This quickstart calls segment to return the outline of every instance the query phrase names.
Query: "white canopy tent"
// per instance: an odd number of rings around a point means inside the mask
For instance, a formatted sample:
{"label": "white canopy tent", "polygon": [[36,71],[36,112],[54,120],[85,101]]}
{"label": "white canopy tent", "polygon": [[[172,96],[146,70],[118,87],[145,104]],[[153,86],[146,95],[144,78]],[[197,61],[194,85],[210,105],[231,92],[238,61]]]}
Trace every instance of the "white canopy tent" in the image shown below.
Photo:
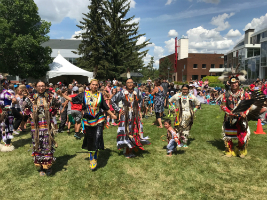
{"label": "white canopy tent", "polygon": [[[93,73],[94,72],[89,72],[78,67],[74,65],[68,61],[63,57],[59,54],[58,55],[49,66],[50,67],[50,71],[47,72],[46,76],[50,83],[51,82],[55,82],[59,81],[63,82],[63,80],[69,79],[69,82],[71,78],[76,80],[80,83],[89,81],[94,78]],[[85,78],[83,78],[79,76],[83,76]]]}

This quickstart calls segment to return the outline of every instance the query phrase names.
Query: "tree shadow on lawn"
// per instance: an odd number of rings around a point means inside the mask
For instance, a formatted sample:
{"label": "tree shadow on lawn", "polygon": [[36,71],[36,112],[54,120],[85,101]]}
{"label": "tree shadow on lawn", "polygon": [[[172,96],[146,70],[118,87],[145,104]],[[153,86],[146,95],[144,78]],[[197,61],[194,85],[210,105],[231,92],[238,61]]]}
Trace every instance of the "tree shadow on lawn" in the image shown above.
{"label": "tree shadow on lawn", "polygon": [[224,140],[218,139],[216,139],[212,141],[207,141],[207,143],[209,143],[213,146],[218,147],[216,148],[222,151],[226,150],[225,149],[225,145],[223,141]]}
{"label": "tree shadow on lawn", "polygon": [[52,165],[52,176],[56,174],[58,172],[63,170],[63,168],[66,172],[67,169],[63,166],[67,165],[68,161],[76,156],[76,154],[72,155],[64,155],[56,158],[56,162]]}
{"label": "tree shadow on lawn", "polygon": [[24,146],[28,144],[32,146],[32,139],[30,136],[29,138],[23,139],[18,140],[13,142],[12,143],[15,148],[19,148]]}

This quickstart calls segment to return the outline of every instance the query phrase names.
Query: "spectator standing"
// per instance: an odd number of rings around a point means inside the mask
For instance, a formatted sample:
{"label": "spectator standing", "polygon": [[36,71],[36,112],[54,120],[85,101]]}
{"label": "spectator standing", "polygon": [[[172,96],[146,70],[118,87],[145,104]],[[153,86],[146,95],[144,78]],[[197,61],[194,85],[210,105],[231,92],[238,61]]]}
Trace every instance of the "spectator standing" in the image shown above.
{"label": "spectator standing", "polygon": [[[68,101],[63,97],[58,97],[60,98],[61,106],[60,108],[61,120],[59,127],[58,133],[62,132],[64,129],[65,125],[67,121],[67,115],[68,105]],[[66,95],[68,95],[68,91],[65,89],[63,89],[62,92],[63,93]]]}
{"label": "spectator standing", "polygon": [[[82,104],[73,104],[71,101],[71,114],[75,122],[75,133],[74,137],[78,138],[76,139],[81,139],[80,135],[79,131],[80,132],[81,123],[82,115]],[[73,91],[73,95],[68,96],[72,98],[73,98],[77,96],[79,92],[79,88],[76,86],[74,86],[72,90]]]}

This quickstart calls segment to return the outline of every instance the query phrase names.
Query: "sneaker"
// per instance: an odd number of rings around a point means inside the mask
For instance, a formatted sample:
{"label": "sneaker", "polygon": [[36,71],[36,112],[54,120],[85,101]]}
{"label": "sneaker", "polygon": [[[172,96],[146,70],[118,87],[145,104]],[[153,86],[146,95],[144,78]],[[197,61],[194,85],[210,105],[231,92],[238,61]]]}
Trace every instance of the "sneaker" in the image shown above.
{"label": "sneaker", "polygon": [[184,144],[182,143],[178,145],[179,148],[183,147]]}
{"label": "sneaker", "polygon": [[118,126],[117,125],[115,122],[111,124],[114,126]]}
{"label": "sneaker", "polygon": [[75,133],[74,136],[75,138],[80,140],[81,138],[79,134],[80,133]]}
{"label": "sneaker", "polygon": [[173,117],[173,114],[170,116]]}
{"label": "sneaker", "polygon": [[170,117],[170,114],[167,116]]}
{"label": "sneaker", "polygon": [[184,143],[183,148],[187,148],[189,147],[185,144]]}
{"label": "sneaker", "polygon": [[18,131],[14,131],[12,132],[16,135],[17,135],[21,134],[17,132]]}
{"label": "sneaker", "polygon": [[109,126],[110,126],[109,122],[107,122],[106,125]]}

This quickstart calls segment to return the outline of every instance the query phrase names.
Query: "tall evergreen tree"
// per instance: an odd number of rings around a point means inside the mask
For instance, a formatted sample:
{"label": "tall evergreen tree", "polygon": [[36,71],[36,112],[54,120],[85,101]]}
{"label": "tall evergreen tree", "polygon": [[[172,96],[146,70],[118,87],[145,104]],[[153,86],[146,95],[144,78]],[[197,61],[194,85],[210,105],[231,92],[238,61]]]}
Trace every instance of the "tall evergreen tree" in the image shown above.
{"label": "tall evergreen tree", "polygon": [[146,34],[139,34],[138,31],[139,27],[139,23],[132,22],[135,16],[128,18],[126,16],[130,9],[130,2],[127,0],[110,0],[104,1],[105,9],[105,18],[108,23],[107,30],[109,37],[108,46],[108,50],[109,55],[107,59],[109,64],[108,73],[109,71],[110,76],[114,77],[126,71],[128,68],[132,71],[140,69],[144,66],[142,59],[146,56],[148,50],[142,51],[140,50],[145,47],[149,44],[149,40],[144,41],[140,44],[136,44],[139,38]]}
{"label": "tall evergreen tree", "polygon": [[[168,74],[171,75],[174,71],[173,67],[173,63],[170,61],[168,57],[167,57],[160,63],[159,68],[159,76],[164,79],[167,79],[168,78]],[[170,68],[170,70],[167,69]]]}
{"label": "tall evergreen tree", "polygon": [[42,20],[38,14],[38,8],[33,0],[0,0],[0,71],[8,73],[12,75],[18,75],[24,78],[30,77],[37,78],[43,77],[49,69],[49,65],[52,61],[51,56],[52,51],[50,47],[42,47],[41,44],[49,40],[48,34],[50,29],[51,23]]}
{"label": "tall evergreen tree", "polygon": [[89,11],[87,14],[83,14],[84,16],[83,21],[80,21],[81,25],[77,25],[81,30],[81,34],[76,37],[77,39],[81,37],[82,41],[79,47],[77,52],[73,52],[81,56],[83,57],[78,58],[78,65],[81,67],[90,71],[94,71],[95,76],[99,78],[105,78],[106,68],[107,65],[105,57],[106,57],[106,49],[107,49],[106,45],[107,35],[105,30],[106,24],[103,15],[104,12],[103,7],[103,0],[91,0],[91,4],[88,7]]}

